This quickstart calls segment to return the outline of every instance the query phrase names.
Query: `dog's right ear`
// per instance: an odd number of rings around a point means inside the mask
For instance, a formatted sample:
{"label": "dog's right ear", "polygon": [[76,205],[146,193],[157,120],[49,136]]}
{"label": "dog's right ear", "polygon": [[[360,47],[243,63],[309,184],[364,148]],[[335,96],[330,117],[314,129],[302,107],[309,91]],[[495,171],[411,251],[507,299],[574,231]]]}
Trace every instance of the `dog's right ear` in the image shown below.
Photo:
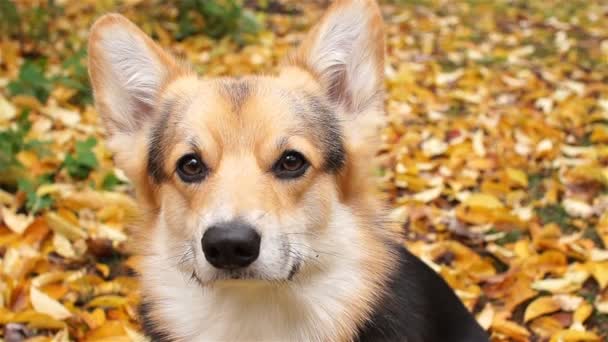
{"label": "dog's right ear", "polygon": [[88,64],[90,77],[95,99],[95,105],[100,114],[111,139],[116,135],[134,135],[148,121],[152,119],[161,89],[170,78],[183,71],[174,58],[169,54],[165,52],[143,32],[126,18],[118,14],[109,14],[103,16],[96,21],[92,27],[89,38],[88,53]]}
{"label": "dog's right ear", "polygon": [[382,15],[379,7],[375,0],[335,0],[318,23],[311,30],[297,49],[291,56],[287,65],[295,65],[311,73],[319,82],[328,98],[348,114],[354,117],[371,109],[377,110],[383,107],[384,72],[384,32]]}

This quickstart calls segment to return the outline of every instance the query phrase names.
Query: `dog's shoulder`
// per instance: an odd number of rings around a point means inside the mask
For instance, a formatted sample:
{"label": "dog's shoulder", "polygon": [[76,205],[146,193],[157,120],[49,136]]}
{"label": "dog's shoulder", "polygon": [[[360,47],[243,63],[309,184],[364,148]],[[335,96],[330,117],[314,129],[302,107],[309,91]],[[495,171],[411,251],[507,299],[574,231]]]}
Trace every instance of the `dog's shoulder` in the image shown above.
{"label": "dog's shoulder", "polygon": [[397,341],[419,342],[449,341],[484,342],[489,340],[487,335],[468,311],[445,281],[423,262],[404,248],[400,246],[394,246],[395,255],[399,260],[398,265],[386,286],[384,297],[377,305],[372,315],[359,331],[356,341],[360,342]]}

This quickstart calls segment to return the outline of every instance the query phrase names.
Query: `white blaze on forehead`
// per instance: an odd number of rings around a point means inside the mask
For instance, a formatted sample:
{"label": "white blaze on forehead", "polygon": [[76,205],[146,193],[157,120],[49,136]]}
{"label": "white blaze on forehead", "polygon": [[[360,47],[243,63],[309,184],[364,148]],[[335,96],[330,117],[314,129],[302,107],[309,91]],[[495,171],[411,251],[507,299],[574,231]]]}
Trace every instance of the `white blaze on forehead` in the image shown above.
{"label": "white blaze on forehead", "polygon": [[202,214],[200,222],[203,231],[216,224],[230,221],[236,219],[236,215],[234,209],[230,204],[223,201],[218,205],[209,210],[207,210]]}

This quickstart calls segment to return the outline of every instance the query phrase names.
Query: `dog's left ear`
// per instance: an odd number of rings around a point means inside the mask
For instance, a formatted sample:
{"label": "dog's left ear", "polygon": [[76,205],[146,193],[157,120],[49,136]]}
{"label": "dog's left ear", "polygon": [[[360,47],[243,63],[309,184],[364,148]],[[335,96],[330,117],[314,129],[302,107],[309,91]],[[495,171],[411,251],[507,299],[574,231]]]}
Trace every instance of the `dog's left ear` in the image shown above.
{"label": "dog's left ear", "polygon": [[132,181],[146,179],[140,176],[145,168],[145,159],[142,155],[147,147],[147,128],[155,121],[161,111],[160,100],[162,91],[171,80],[188,71],[129,20],[118,14],[107,14],[98,19],[91,29],[88,48],[88,67],[96,106],[107,132],[107,146],[113,152],[117,166],[123,170]]}
{"label": "dog's left ear", "polygon": [[145,123],[151,121],[158,103],[158,96],[164,83],[174,74],[180,72],[180,67],[174,58],[164,51],[143,32],[126,18],[118,14],[107,14],[97,20],[91,29],[88,52],[89,56],[89,70],[91,82],[95,97],[96,106],[111,137],[117,134],[133,134],[138,132]]}
{"label": "dog's left ear", "polygon": [[329,99],[346,111],[356,114],[371,109],[380,109],[383,103],[384,48],[384,37],[383,22],[380,10],[375,0],[336,0],[327,11],[323,18],[310,32],[290,60],[290,64],[300,67],[312,73],[315,78],[319,81]]}

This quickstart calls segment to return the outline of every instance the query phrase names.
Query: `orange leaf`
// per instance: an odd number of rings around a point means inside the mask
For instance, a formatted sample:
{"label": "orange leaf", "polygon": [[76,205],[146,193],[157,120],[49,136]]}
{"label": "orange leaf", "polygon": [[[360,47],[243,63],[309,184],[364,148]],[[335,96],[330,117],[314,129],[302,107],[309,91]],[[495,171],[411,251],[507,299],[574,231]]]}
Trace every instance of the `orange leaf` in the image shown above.
{"label": "orange leaf", "polygon": [[553,297],[549,296],[542,296],[544,297],[539,297],[529,304],[526,309],[524,315],[524,322],[527,322],[531,320],[540,316],[560,310],[560,305]]}

